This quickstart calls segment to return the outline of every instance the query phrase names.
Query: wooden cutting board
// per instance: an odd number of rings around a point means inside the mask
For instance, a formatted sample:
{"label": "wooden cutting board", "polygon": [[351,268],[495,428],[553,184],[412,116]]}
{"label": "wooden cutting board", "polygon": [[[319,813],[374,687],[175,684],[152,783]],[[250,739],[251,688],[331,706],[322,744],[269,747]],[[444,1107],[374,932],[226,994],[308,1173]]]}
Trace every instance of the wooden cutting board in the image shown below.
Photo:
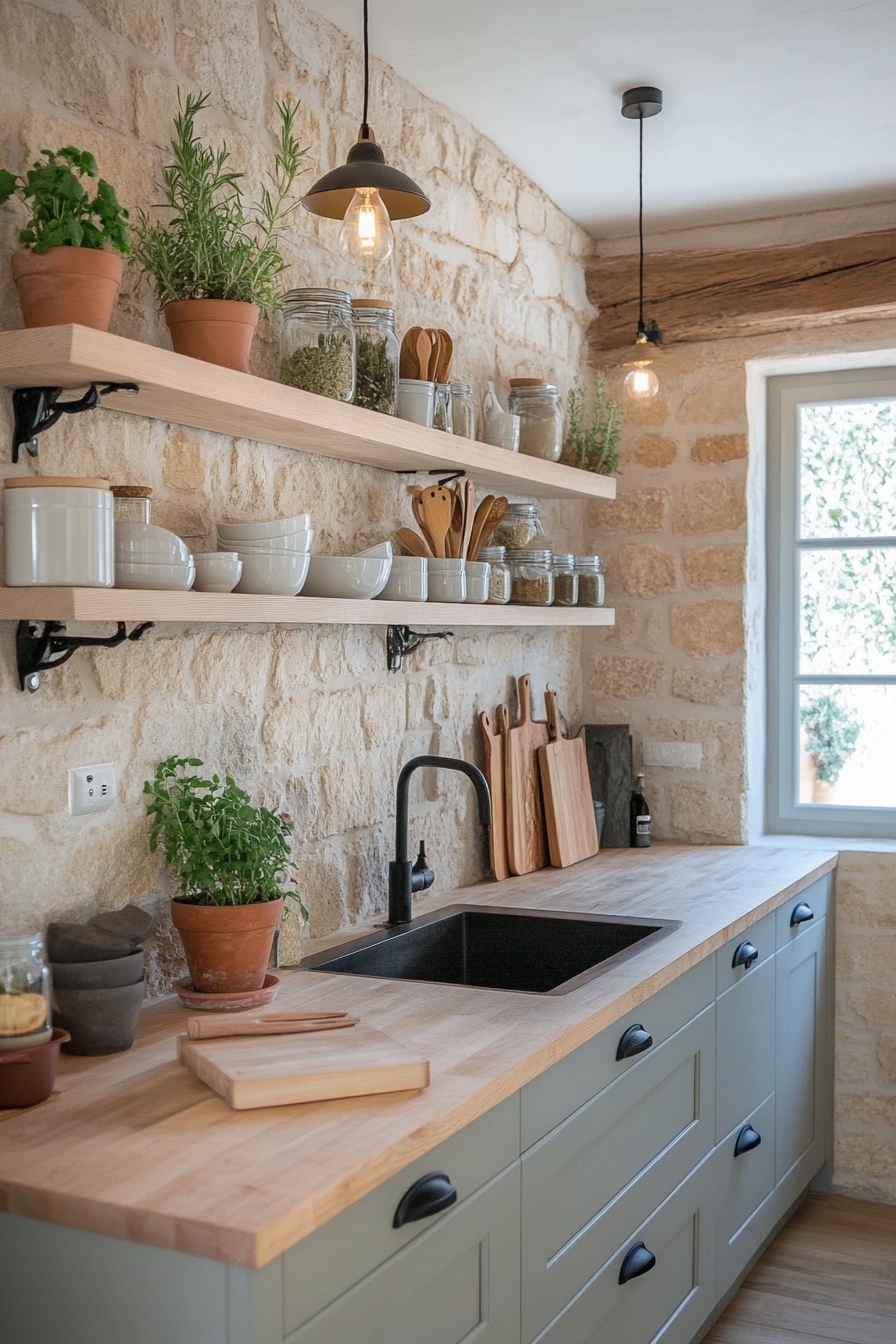
{"label": "wooden cutting board", "polygon": [[223,1098],[233,1109],[247,1109],[423,1088],[430,1084],[429,1061],[374,1028],[361,1024],[346,1030],[300,1035],[194,1041],[183,1035],[178,1038],[178,1059]]}
{"label": "wooden cutting board", "polygon": [[506,824],[504,798],[503,729],[501,724],[506,714],[506,707],[501,705],[496,715],[496,726],[493,726],[491,717],[485,712],[480,714],[479,721],[485,744],[485,773],[491,794],[492,822],[489,831],[490,858],[493,874],[496,880],[506,880],[509,876],[506,846]]}
{"label": "wooden cutting board", "polygon": [[538,748],[538,757],[543,793],[550,859],[553,866],[563,868],[595,855],[599,847],[585,744],[581,738],[569,740],[563,737],[555,693],[547,690],[545,695],[550,742]]}
{"label": "wooden cutting board", "polygon": [[505,800],[508,867],[513,875],[522,875],[544,868],[548,861],[547,839],[537,756],[537,749],[549,742],[547,723],[533,721],[531,711],[531,679],[528,674],[518,678],[519,721],[516,726],[508,728],[504,737]]}

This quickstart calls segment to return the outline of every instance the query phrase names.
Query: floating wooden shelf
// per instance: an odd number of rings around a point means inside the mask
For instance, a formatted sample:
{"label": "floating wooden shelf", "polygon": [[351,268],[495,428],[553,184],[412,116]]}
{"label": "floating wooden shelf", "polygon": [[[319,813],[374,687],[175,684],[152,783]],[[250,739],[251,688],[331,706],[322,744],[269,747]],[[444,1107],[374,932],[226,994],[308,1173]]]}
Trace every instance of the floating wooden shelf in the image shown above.
{"label": "floating wooden shelf", "polygon": [[388,470],[426,471],[462,469],[482,485],[531,496],[615,499],[616,479],[531,457],[434,430],[176,354],[163,349],[76,325],[1,332],[0,337],[0,386],[82,388],[93,382],[135,382],[141,388],[137,395],[113,394],[103,397],[104,407]]}
{"label": "floating wooden shelf", "polygon": [[613,626],[616,613],[611,608],[539,607],[384,601],[338,600],[298,597],[67,587],[31,587],[27,588],[0,588],[0,620],[125,621],[190,624],[197,623],[293,625],[308,624],[334,624],[451,626],[558,627]]}

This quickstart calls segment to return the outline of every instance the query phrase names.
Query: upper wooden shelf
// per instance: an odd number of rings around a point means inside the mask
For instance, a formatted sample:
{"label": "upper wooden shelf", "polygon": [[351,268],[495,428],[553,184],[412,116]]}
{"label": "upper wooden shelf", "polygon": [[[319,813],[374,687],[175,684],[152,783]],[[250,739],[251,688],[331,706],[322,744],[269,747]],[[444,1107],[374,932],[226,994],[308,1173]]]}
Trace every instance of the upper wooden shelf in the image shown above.
{"label": "upper wooden shelf", "polygon": [[75,325],[0,332],[0,385],[9,387],[48,386],[74,390],[96,382],[133,382],[139,384],[139,394],[104,396],[103,407],[393,471],[464,470],[482,485],[537,497],[615,498],[616,479],[527,456],[406,422],[117,336]]}

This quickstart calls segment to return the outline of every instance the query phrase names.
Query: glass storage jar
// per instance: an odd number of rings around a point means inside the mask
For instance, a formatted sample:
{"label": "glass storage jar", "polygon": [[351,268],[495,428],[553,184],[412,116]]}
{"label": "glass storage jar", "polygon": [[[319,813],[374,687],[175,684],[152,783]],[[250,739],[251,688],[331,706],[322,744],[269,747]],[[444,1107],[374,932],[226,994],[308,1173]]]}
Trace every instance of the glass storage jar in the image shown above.
{"label": "glass storage jar", "polygon": [[453,433],[452,399],[449,385],[436,383],[434,393],[434,403],[432,427],[447,433]]}
{"label": "glass storage jar", "polygon": [[400,344],[395,331],[395,317],[393,308],[381,301],[366,299],[352,299],[352,309],[355,339],[356,379],[355,383],[354,404],[388,415],[395,415],[397,410]]}
{"label": "glass storage jar", "polygon": [[450,385],[453,433],[471,439],[476,439],[477,431],[477,417],[476,406],[472,387],[469,383],[452,382]]}
{"label": "glass storage jar", "polygon": [[578,592],[577,605],[587,607],[600,607],[604,605],[605,593],[605,579],[601,567],[600,556],[575,556],[575,566],[578,577]]}
{"label": "glass storage jar", "polygon": [[487,603],[491,604],[504,605],[510,601],[511,589],[510,569],[506,562],[506,552],[504,547],[496,545],[480,548],[477,558],[491,565]]}
{"label": "glass storage jar", "polygon": [[555,553],[553,557],[554,581],[554,605],[571,607],[577,605],[579,580],[575,564],[575,556],[570,553]]}
{"label": "glass storage jar", "polygon": [[291,290],[283,297],[282,312],[280,381],[288,385],[345,402],[351,402],[355,389],[355,339],[351,300],[347,292],[321,288]]}
{"label": "glass storage jar", "polygon": [[0,935],[0,1051],[42,1044],[52,1036],[51,1008],[51,983],[50,972],[43,955],[43,939],[41,933],[25,931],[2,931]]}
{"label": "glass storage jar", "polygon": [[536,504],[528,503],[510,503],[496,528],[491,539],[492,544],[503,546],[509,549],[522,549],[533,545],[537,548],[544,546],[545,539]]}
{"label": "glass storage jar", "polygon": [[509,405],[510,412],[520,416],[520,430],[519,451],[524,454],[550,461],[559,461],[563,447],[563,417],[558,390],[555,386],[541,380],[529,379],[511,379]]}
{"label": "glass storage jar", "polygon": [[112,485],[111,490],[114,500],[114,519],[116,525],[131,523],[151,525],[151,517],[153,490],[150,486],[124,486]]}
{"label": "glass storage jar", "polygon": [[538,606],[552,606],[554,595],[554,580],[551,550],[520,549],[507,551],[506,559],[510,570],[511,584],[511,603]]}

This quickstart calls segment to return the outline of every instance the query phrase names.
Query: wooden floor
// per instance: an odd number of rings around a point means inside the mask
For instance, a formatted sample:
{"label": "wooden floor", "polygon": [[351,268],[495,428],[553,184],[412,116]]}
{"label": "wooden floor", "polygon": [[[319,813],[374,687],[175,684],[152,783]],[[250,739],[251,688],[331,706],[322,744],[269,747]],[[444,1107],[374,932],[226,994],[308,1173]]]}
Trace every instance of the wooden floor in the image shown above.
{"label": "wooden floor", "polygon": [[896,1207],[836,1197],[813,1197],[800,1210],[761,1259],[730,1306],[708,1335],[703,1344],[849,1344],[896,1344]]}

